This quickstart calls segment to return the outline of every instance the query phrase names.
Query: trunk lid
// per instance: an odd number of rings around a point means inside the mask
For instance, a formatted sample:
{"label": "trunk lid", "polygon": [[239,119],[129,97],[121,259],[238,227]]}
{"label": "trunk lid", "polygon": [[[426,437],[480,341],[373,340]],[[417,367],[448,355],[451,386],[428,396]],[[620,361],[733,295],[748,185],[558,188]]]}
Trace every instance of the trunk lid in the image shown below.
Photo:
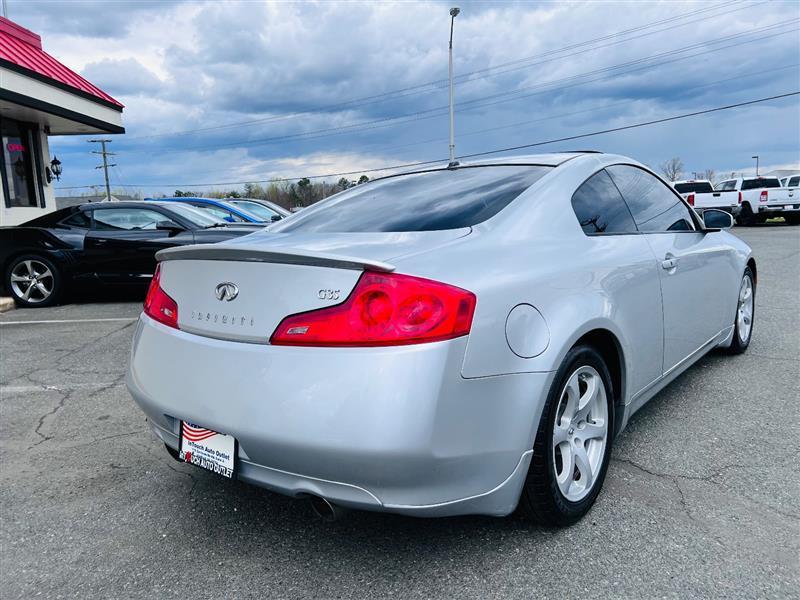
{"label": "trunk lid", "polygon": [[265,343],[282,319],[289,315],[338,304],[348,296],[364,270],[393,271],[396,267],[389,261],[408,255],[426,252],[469,234],[468,229],[426,232],[313,234],[276,234],[264,231],[216,244],[188,246],[160,251],[156,256],[161,262],[161,286],[178,304],[178,328],[191,333],[220,339],[253,343]]}

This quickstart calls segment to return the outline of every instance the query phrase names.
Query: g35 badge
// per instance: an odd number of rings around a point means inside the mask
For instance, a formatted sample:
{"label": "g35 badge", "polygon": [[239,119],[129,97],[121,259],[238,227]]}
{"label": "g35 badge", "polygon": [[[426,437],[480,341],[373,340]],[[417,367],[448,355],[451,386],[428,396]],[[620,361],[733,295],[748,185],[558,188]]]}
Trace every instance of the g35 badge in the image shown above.
{"label": "g35 badge", "polygon": [[329,289],[320,289],[318,292],[318,298],[322,300],[340,300],[340,290],[336,289],[337,290]]}

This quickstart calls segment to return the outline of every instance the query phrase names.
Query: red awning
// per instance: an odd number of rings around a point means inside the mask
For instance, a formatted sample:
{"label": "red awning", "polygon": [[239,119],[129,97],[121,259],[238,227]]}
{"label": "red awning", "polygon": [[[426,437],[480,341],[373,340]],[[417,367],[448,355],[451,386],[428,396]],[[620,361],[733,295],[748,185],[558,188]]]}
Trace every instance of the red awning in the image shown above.
{"label": "red awning", "polygon": [[124,106],[112,97],[64,65],[42,50],[41,40],[40,36],[5,18],[0,17],[0,66],[9,67],[21,72],[29,72],[37,78],[62,88],[67,88],[85,97],[90,96],[121,110]]}

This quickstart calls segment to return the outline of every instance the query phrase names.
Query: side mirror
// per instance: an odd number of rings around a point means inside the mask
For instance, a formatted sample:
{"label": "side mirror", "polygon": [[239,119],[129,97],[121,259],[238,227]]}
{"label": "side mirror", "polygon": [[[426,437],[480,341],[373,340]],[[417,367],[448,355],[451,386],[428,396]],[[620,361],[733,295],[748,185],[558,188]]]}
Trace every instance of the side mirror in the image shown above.
{"label": "side mirror", "polygon": [[167,231],[171,234],[175,234],[180,232],[185,231],[185,228],[171,220],[164,220],[156,223],[156,229],[158,230]]}
{"label": "side mirror", "polygon": [[279,215],[273,215],[271,218],[271,222],[276,222],[282,220],[283,217]]}
{"label": "side mirror", "polygon": [[706,229],[718,230],[723,229],[727,229],[733,227],[734,221],[733,216],[729,213],[725,211],[716,209],[707,209],[702,213],[702,218]]}

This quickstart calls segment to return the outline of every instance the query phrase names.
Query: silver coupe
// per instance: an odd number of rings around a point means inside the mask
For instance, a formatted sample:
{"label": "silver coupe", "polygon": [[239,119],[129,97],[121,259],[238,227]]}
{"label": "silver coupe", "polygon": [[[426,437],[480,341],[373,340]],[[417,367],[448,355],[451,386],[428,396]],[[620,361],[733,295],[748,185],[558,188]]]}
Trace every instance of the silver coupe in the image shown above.
{"label": "silver coupe", "polygon": [[621,155],[575,152],[504,158],[389,176],[343,191],[259,232],[220,244],[163,250],[133,341],[128,387],[158,437],[177,459],[290,496],[309,498],[320,515],[333,517],[344,507],[426,516],[467,514],[506,515],[517,509],[544,524],[568,525],[588,512],[601,490],[614,440],[634,412],[706,353],[717,348],[735,354],[747,350],[752,335],[757,271],[749,246],[724,230],[732,225],[730,214],[708,209],[701,219],[670,186],[645,166]]}

